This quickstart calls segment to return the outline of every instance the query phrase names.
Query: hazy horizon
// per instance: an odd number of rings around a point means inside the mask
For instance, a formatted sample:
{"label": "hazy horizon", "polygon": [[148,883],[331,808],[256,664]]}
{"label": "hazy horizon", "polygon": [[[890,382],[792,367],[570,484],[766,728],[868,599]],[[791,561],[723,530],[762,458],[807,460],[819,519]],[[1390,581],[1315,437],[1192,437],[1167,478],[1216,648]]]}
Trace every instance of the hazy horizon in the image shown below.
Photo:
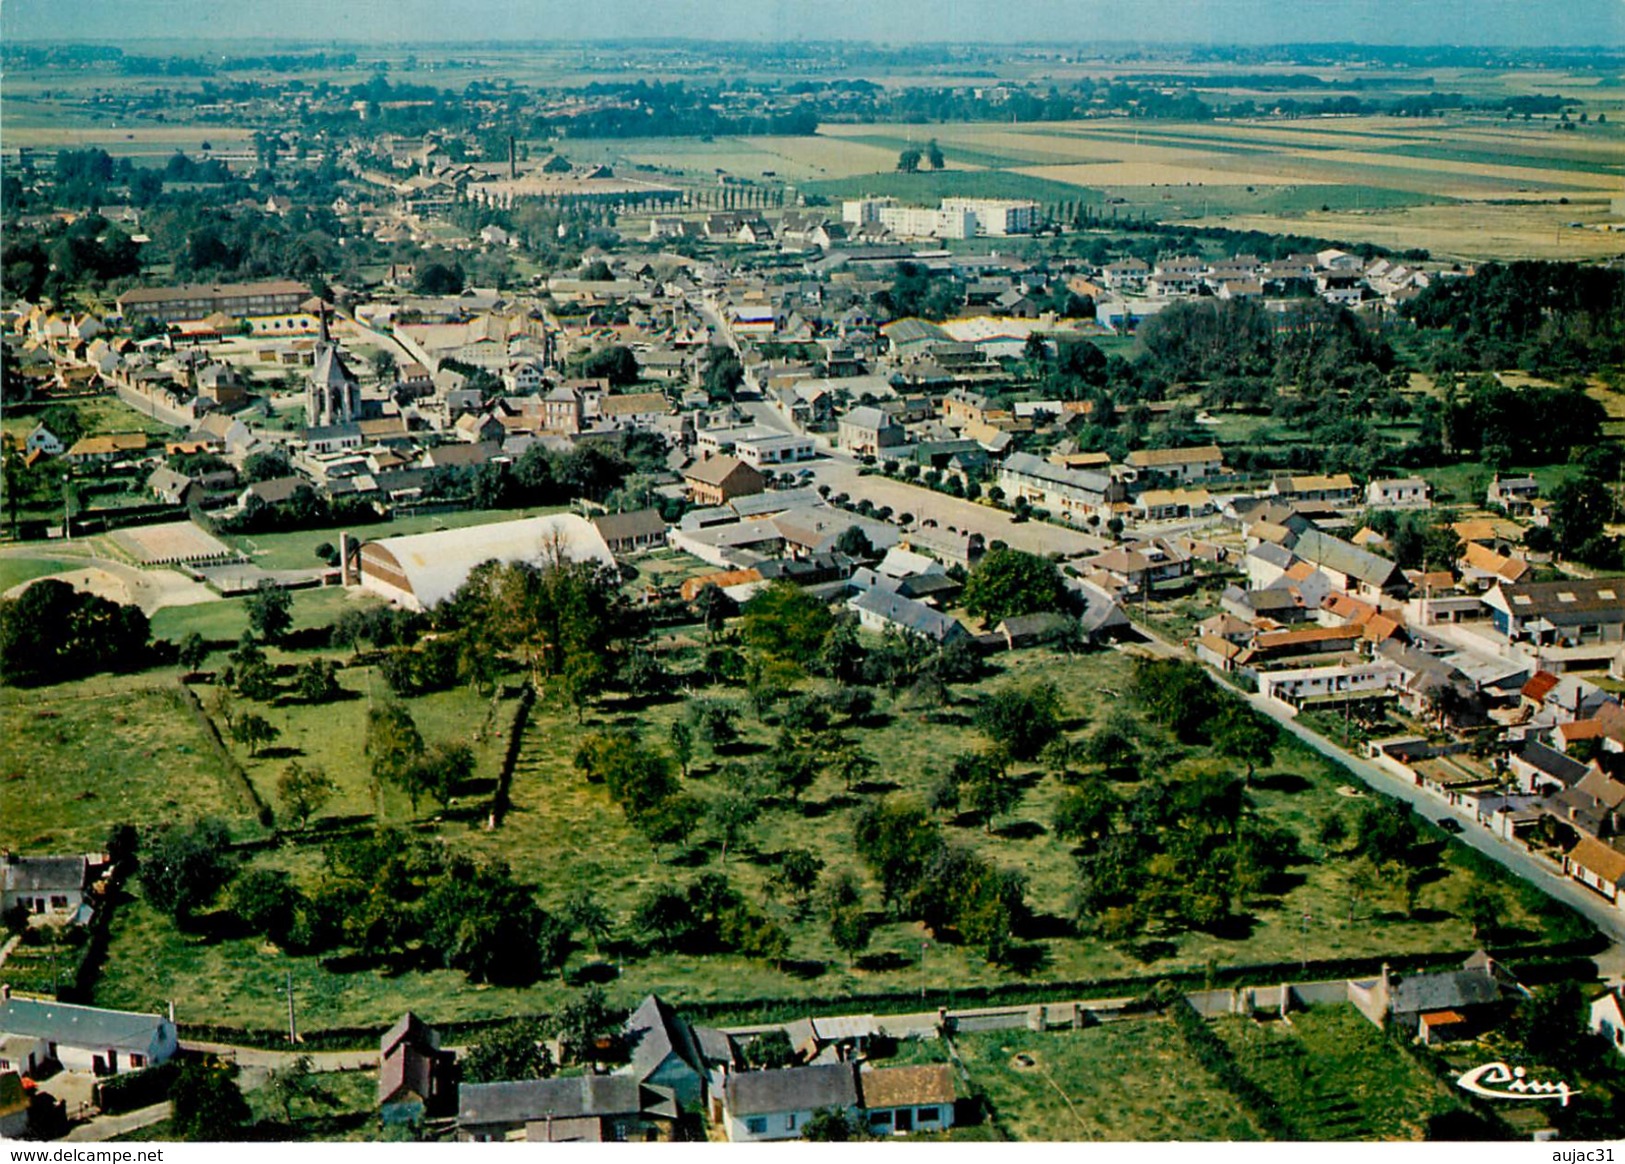
{"label": "hazy horizon", "polygon": [[589,6],[552,0],[519,3],[509,0],[282,0],[273,5],[235,5],[217,0],[92,0],[71,6],[40,0],[8,0],[0,10],[0,33],[11,40],[351,42],[386,45],[470,44],[499,42],[687,39],[694,41],[848,41],[899,44],[1050,44],[1062,46],[1107,42],[1182,45],[1362,44],[1376,46],[1456,46],[1517,48],[1612,47],[1625,45],[1625,0],[1571,0],[1549,9],[1520,0],[1103,0],[1011,0],[996,6],[925,0],[749,0],[673,0],[654,6],[643,0],[597,0]]}

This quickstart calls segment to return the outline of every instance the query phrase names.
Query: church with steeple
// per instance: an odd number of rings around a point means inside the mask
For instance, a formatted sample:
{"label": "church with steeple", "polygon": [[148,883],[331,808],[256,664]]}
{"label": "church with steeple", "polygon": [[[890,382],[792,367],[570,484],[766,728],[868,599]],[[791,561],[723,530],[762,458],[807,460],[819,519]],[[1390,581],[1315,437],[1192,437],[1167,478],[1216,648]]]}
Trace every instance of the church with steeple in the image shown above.
{"label": "church with steeple", "polygon": [[315,357],[306,392],[306,425],[311,428],[353,423],[363,417],[360,384],[345,364],[338,347],[331,339],[325,304],[320,311],[320,334],[315,350]]}

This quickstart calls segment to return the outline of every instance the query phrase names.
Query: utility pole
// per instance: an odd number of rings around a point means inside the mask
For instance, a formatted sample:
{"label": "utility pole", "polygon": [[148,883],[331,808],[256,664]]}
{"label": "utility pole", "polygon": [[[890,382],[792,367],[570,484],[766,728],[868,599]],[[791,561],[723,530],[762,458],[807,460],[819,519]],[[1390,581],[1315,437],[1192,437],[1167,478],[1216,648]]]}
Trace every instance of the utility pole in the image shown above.
{"label": "utility pole", "polygon": [[285,990],[287,998],[288,1020],[288,1037],[290,1044],[296,1044],[298,1040],[296,1027],[294,994],[291,969],[286,971]]}
{"label": "utility pole", "polygon": [[921,956],[920,960],[921,976],[921,996],[922,1004],[926,997],[927,987],[925,957],[930,943],[927,941],[921,941]]}

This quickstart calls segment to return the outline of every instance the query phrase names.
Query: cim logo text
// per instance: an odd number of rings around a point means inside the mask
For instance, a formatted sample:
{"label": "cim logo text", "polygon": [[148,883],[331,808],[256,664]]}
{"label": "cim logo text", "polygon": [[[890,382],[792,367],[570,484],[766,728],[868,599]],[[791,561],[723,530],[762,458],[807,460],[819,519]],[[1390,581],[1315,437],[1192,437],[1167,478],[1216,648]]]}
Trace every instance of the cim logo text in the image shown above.
{"label": "cim logo text", "polygon": [[1561,1106],[1567,1106],[1570,1096],[1576,1093],[1563,1081],[1552,1082],[1529,1079],[1524,1067],[1510,1068],[1505,1062],[1491,1062],[1471,1069],[1458,1078],[1457,1085],[1467,1091],[1490,1098],[1535,1100],[1558,1099]]}

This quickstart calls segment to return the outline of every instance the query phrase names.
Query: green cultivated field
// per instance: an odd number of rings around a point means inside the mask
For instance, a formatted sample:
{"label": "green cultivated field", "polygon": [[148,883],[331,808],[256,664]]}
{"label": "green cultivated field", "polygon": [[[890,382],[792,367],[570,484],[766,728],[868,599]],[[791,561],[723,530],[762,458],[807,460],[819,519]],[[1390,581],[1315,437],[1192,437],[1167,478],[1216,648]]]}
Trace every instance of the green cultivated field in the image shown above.
{"label": "green cultivated field", "polygon": [[1173,1140],[1240,1141],[1264,1138],[1249,1112],[1190,1056],[1172,1020],[1159,1016],[1116,1021],[1075,1031],[1039,1032],[1008,1030],[954,1036],[953,1043],[974,1084],[990,1102],[994,1127],[1014,1139],[1028,1141],[1162,1141]]}
{"label": "green cultivated field", "polygon": [[[189,632],[196,632],[214,644],[236,644],[249,625],[245,598],[240,597],[184,606],[165,607],[155,612],[150,619],[153,637],[178,641]],[[339,587],[325,587],[292,591],[292,627],[293,631],[329,625],[348,607],[377,603],[378,599]],[[219,666],[224,661],[217,657],[210,665]]]}
{"label": "green cultivated field", "polygon": [[[860,992],[917,996],[922,983],[974,987],[1203,973],[1207,967],[1349,957],[1393,957],[1474,947],[1471,929],[1454,914],[1470,884],[1486,876],[1502,887],[1509,932],[1530,943],[1578,936],[1580,925],[1529,887],[1465,862],[1451,848],[1438,878],[1424,886],[1415,916],[1380,894],[1351,909],[1346,859],[1327,856],[1315,838],[1327,813],[1357,807],[1335,790],[1351,781],[1305,749],[1284,744],[1249,795],[1261,816],[1298,834],[1307,861],[1250,905],[1240,924],[1217,931],[1152,932],[1127,946],[1071,934],[1066,925],[1076,873],[1071,848],[1048,831],[1063,787],[1054,776],[1030,770],[1023,802],[989,833],[972,817],[948,822],[949,838],[1025,875],[1037,927],[1023,939],[1022,969],[999,968],[951,941],[933,938],[921,967],[922,925],[880,917],[869,949],[852,963],[835,948],[819,914],[800,920],[766,889],[780,851],[797,846],[815,850],[831,871],[852,871],[877,909],[880,895],[853,851],[851,825],[863,801],[897,792],[922,798],[954,754],[982,746],[968,719],[972,699],[1006,682],[1045,678],[1058,684],[1076,736],[1122,702],[1130,675],[1126,657],[1110,652],[1074,658],[1029,651],[1005,658],[1006,673],[955,691],[957,704],[932,717],[882,698],[873,725],[850,733],[879,763],[869,783],[847,793],[834,773],[824,773],[796,807],[774,800],[723,869],[718,843],[702,825],[686,846],[657,848],[631,827],[601,786],[587,784],[571,763],[577,742],[586,728],[634,727],[662,747],[682,701],[636,706],[614,697],[587,713],[585,726],[555,695],[543,694],[527,729],[512,789],[513,809],[494,833],[479,827],[511,707],[503,704],[488,730],[489,703],[460,690],[410,702],[425,739],[472,739],[482,730],[479,777],[433,833],[449,848],[504,860],[554,910],[571,888],[590,884],[614,917],[617,938],[626,938],[635,904],[650,886],[719,871],[784,925],[792,943],[782,966],[737,956],[648,955],[613,941],[603,954],[619,968],[611,996],[628,1002],[655,988],[678,1003],[707,1001],[750,1014],[797,1000],[838,1000]],[[290,956],[253,938],[187,936],[137,903],[119,913],[97,999],[108,1006],[136,1005],[160,983],[167,997],[186,999],[189,1020],[274,1028],[282,1005],[265,983],[290,968],[313,1002],[309,1026],[387,1025],[408,1004],[439,1020],[547,1011],[568,995],[556,979],[521,989],[468,986],[456,973],[347,968],[344,959]],[[358,668],[341,673],[353,699],[319,708],[291,705],[259,710],[285,731],[273,747],[298,749],[300,763],[325,766],[343,788],[328,814],[363,814],[373,807],[360,749],[370,672]],[[740,704],[745,739],[733,752],[744,761],[770,747],[778,728],[756,722],[739,690],[705,692]],[[320,873],[320,851],[301,845],[253,859],[278,864],[309,885]],[[724,787],[717,760],[700,748],[686,787],[703,799]],[[289,757],[279,753],[253,762],[237,750],[254,781],[266,794]],[[1177,764],[1181,749],[1149,727],[1157,766]],[[391,791],[384,806],[388,822],[405,823],[409,806]],[[575,977],[597,959],[583,946],[572,957],[566,972]],[[1304,912],[1314,919],[1307,936],[1299,931]]]}
{"label": "green cultivated field", "polygon": [[71,557],[33,557],[13,556],[9,555],[0,558],[0,594],[31,580],[77,569],[82,570],[94,564],[90,559]]}
{"label": "green cultivated field", "polygon": [[906,203],[928,205],[946,197],[1029,199],[1041,202],[1076,200],[1093,203],[1103,201],[1099,191],[1009,171],[996,170],[980,171],[946,171],[917,173],[886,172],[803,183],[801,188],[805,193],[833,199],[852,198],[862,196],[895,197]]}
{"label": "green cultivated field", "polygon": [[1291,1014],[1290,1024],[1279,1021],[1260,1023],[1236,1015],[1215,1020],[1214,1027],[1232,1053],[1242,1072],[1272,1096],[1307,1140],[1322,1141],[1420,1140],[1428,1117],[1461,1108],[1449,1091],[1408,1057],[1351,1005],[1337,1005]]}

